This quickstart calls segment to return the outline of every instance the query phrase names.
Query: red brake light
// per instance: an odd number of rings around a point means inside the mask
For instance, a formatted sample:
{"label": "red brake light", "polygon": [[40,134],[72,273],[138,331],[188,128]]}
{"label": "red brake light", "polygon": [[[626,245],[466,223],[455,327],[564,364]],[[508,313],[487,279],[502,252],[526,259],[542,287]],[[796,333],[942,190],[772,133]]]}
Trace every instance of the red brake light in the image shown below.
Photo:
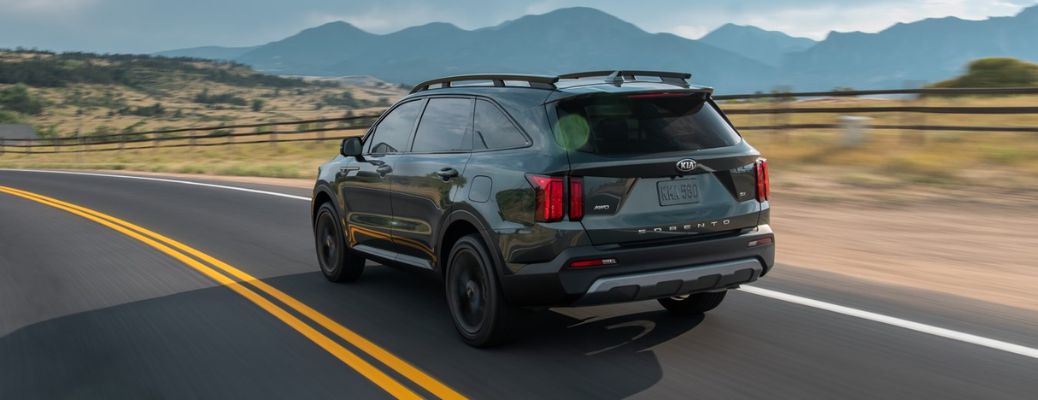
{"label": "red brake light", "polygon": [[535,220],[539,222],[553,222],[562,220],[564,213],[564,185],[562,177],[554,177],[534,175],[528,175],[527,179],[533,185],[536,192],[536,201]]}
{"label": "red brake light", "polygon": [[573,261],[568,265],[572,268],[581,268],[601,266],[612,265],[616,265],[618,261],[614,258],[605,258],[603,259],[594,259]]}
{"label": "red brake light", "polygon": [[571,221],[578,221],[582,219],[584,213],[583,190],[582,178],[578,177],[569,177],[569,217]]}
{"label": "red brake light", "polygon": [[757,161],[756,166],[757,200],[762,202],[770,199],[770,184],[767,161],[762,159]]}
{"label": "red brake light", "polygon": [[643,99],[656,98],[675,97],[690,96],[689,93],[665,93],[655,93],[635,94],[627,96],[630,99]]}

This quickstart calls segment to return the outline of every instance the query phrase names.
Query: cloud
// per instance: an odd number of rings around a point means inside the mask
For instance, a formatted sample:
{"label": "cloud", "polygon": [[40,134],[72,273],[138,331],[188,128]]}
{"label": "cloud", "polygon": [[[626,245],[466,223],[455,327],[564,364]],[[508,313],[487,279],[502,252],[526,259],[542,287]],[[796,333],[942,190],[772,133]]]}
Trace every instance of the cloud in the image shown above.
{"label": "cloud", "polygon": [[682,37],[692,39],[698,39],[704,36],[716,27],[704,25],[679,25],[671,28],[669,32]]}
{"label": "cloud", "polygon": [[49,13],[66,14],[73,13],[93,4],[96,0],[0,0],[0,8],[6,12],[10,12],[18,14],[45,14]]}
{"label": "cloud", "polygon": [[26,46],[60,50],[147,52],[173,48],[206,45],[253,45],[280,39],[316,25],[341,20],[373,33],[386,33],[431,22],[449,22],[467,30],[491,26],[529,14],[542,14],[562,7],[585,6],[597,8],[652,32],[667,32],[690,38],[697,38],[725,23],[750,24],[795,35],[821,39],[830,31],[878,31],[898,22],[908,22],[930,17],[954,16],[971,19],[1013,14],[1038,0],[661,0],[633,4],[626,0],[518,0],[503,2],[490,2],[483,0],[355,0],[332,2],[325,0],[111,0],[0,0],[0,47]]}

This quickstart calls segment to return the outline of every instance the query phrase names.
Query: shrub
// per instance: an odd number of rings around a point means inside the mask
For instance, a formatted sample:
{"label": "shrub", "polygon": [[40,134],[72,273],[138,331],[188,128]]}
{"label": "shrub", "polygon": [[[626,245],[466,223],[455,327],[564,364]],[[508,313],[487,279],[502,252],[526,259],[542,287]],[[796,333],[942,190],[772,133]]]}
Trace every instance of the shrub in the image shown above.
{"label": "shrub", "polygon": [[985,58],[971,62],[966,73],[956,78],[936,83],[931,87],[942,88],[961,88],[974,87],[978,88],[991,87],[1038,87],[1038,64],[1029,63],[1013,58]]}

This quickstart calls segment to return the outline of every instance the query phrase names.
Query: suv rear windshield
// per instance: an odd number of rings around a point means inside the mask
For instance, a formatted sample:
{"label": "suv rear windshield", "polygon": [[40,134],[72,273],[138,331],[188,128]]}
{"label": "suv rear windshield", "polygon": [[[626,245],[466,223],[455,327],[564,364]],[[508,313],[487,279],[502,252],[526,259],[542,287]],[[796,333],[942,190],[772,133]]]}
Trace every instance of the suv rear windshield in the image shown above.
{"label": "suv rear windshield", "polygon": [[559,120],[555,128],[556,141],[566,149],[599,154],[642,154],[703,149],[731,146],[740,142],[741,138],[719,113],[706,99],[706,95],[701,93],[647,93],[649,94],[599,95],[559,102],[557,108]]}

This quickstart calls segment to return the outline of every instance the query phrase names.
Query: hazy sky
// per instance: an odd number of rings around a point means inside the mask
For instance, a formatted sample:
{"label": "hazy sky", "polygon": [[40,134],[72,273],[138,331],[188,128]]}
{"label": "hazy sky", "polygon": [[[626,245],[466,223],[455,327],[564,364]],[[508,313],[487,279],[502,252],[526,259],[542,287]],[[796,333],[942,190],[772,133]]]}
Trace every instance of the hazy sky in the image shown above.
{"label": "hazy sky", "polygon": [[433,21],[449,22],[467,29],[489,26],[527,14],[541,14],[561,7],[580,6],[595,7],[633,23],[650,32],[669,32],[694,39],[725,23],[750,24],[795,35],[821,39],[831,30],[876,32],[898,22],[908,22],[930,17],[955,16],[968,19],[1013,15],[1026,6],[1037,4],[1038,0],[667,0],[632,2],[628,0],[579,1],[573,0],[361,0],[339,1],[298,0],[292,1],[256,0],[0,0],[0,47],[34,47],[53,50],[79,50],[103,52],[148,52],[212,44],[235,46],[254,45],[280,39],[306,28],[334,20],[344,20],[371,32],[385,33]]}

